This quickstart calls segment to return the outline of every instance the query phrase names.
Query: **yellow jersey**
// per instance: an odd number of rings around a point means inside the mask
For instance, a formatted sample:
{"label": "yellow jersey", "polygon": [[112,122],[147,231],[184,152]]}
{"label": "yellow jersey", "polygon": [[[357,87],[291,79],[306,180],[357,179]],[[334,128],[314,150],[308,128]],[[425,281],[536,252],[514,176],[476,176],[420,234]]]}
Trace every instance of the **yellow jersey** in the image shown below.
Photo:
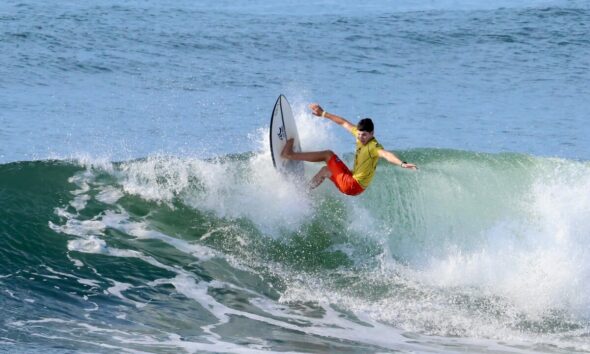
{"label": "yellow jersey", "polygon": [[[378,151],[385,148],[373,137],[367,144],[363,145],[357,137],[356,142],[356,149],[353,172],[352,170],[353,177],[365,190],[370,183],[374,175],[379,158]],[[358,130],[355,126],[351,132],[356,138],[357,136]]]}

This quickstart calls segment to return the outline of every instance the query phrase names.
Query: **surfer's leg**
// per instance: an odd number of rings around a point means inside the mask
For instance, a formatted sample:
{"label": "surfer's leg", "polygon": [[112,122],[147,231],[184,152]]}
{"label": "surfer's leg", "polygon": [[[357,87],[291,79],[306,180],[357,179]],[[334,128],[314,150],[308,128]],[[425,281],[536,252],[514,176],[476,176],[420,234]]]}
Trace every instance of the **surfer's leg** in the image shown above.
{"label": "surfer's leg", "polygon": [[286,144],[281,153],[281,156],[286,159],[307,161],[310,162],[319,162],[323,161],[327,162],[335,154],[330,150],[319,151],[311,152],[294,152],[293,147],[294,139],[289,139]]}
{"label": "surfer's leg", "polygon": [[320,171],[311,179],[310,184],[310,189],[314,189],[318,187],[325,179],[330,177],[331,176],[331,172],[326,165],[320,169]]}

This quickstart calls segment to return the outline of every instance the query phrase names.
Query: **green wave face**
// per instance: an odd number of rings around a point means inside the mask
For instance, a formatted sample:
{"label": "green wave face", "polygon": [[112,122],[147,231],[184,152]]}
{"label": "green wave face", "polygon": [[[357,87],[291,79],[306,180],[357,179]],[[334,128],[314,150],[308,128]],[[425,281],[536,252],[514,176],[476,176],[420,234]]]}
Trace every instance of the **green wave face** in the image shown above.
{"label": "green wave face", "polygon": [[[512,154],[487,154],[458,151],[420,149],[403,152],[403,157],[421,166],[417,173],[381,163],[372,185],[361,197],[341,196],[329,182],[312,192],[276,173],[268,155],[244,154],[209,160],[156,156],[145,159],[115,163],[72,161],[23,162],[0,165],[0,285],[5,289],[0,301],[6,317],[0,333],[5,343],[20,344],[23,351],[49,347],[76,350],[135,350],[155,352],[187,348],[206,352],[219,345],[229,352],[251,347],[264,340],[274,350],[307,351],[302,343],[311,343],[315,351],[339,349],[355,352],[377,352],[384,348],[421,349],[400,333],[491,339],[500,342],[515,340],[546,343],[559,348],[582,348],[589,318],[590,290],[584,281],[590,274],[587,258],[590,200],[589,163]],[[401,334],[384,342],[380,330]],[[310,165],[308,178],[321,166]]]}

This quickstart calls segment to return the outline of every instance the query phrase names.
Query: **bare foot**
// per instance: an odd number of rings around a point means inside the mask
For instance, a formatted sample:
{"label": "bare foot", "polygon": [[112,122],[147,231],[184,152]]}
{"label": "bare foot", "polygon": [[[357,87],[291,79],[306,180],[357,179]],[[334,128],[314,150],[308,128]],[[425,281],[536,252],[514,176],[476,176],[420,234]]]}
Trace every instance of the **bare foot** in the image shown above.
{"label": "bare foot", "polygon": [[290,139],[288,139],[286,144],[283,149],[281,153],[281,157],[286,159],[290,159],[291,154],[293,153],[293,149],[294,139],[292,138]]}

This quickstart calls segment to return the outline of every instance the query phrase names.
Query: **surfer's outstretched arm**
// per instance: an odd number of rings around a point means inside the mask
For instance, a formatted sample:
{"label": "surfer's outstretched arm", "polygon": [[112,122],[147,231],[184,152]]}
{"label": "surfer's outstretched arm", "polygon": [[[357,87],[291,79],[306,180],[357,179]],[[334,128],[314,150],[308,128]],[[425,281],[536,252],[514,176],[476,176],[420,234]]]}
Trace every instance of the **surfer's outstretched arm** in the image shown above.
{"label": "surfer's outstretched arm", "polygon": [[389,151],[382,149],[378,151],[379,157],[383,158],[389,162],[390,163],[401,167],[404,168],[415,170],[418,168],[415,164],[405,162],[400,159],[393,153]]}
{"label": "surfer's outstretched arm", "polygon": [[326,118],[345,128],[346,129],[351,132],[355,125],[351,123],[344,118],[326,111],[317,103],[313,103],[309,105],[309,107],[314,115]]}

